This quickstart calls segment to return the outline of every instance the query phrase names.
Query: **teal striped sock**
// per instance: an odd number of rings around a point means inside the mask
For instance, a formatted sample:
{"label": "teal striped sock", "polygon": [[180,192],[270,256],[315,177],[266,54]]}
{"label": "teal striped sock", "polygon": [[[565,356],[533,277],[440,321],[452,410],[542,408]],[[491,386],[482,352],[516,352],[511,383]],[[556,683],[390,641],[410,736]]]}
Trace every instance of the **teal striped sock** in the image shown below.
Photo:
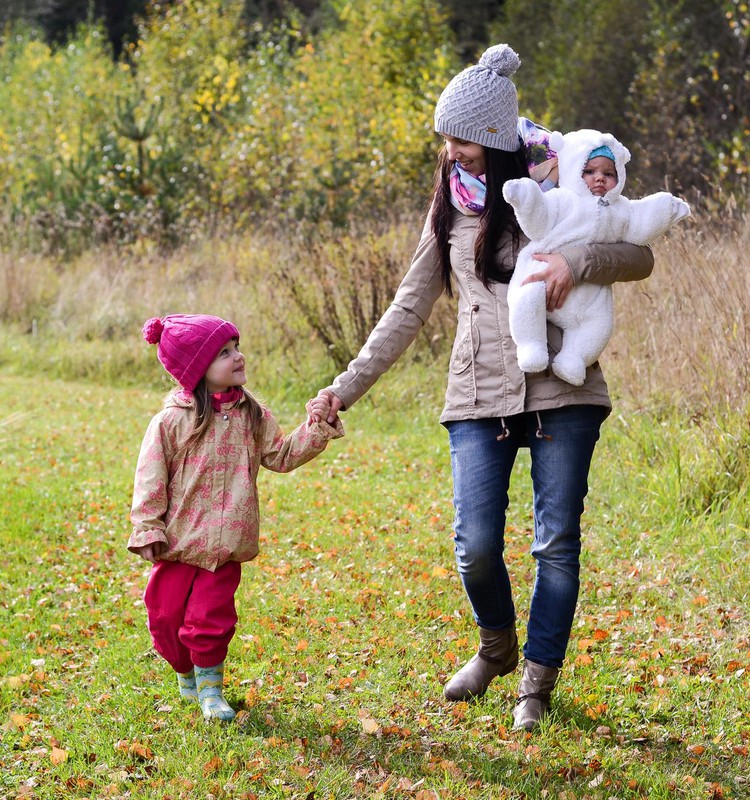
{"label": "teal striped sock", "polygon": [[235,713],[223,697],[223,681],[224,663],[205,668],[196,666],[194,670],[199,702],[205,719],[210,720],[230,721],[235,718]]}
{"label": "teal striped sock", "polygon": [[177,672],[178,684],[181,698],[189,700],[198,700],[198,694],[195,677],[194,669],[192,669],[186,673]]}

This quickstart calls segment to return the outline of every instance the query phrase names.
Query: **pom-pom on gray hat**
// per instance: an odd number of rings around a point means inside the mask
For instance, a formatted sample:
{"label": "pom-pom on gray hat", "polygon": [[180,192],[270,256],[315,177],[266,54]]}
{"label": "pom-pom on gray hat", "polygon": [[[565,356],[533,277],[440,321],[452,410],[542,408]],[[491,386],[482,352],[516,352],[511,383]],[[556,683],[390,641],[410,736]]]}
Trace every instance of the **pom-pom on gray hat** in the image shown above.
{"label": "pom-pom on gray hat", "polygon": [[516,88],[510,78],[520,66],[520,58],[508,44],[499,44],[486,49],[477,65],[467,68],[453,78],[441,94],[436,106],[434,118],[434,128],[436,132],[493,148],[513,152],[520,146],[518,131],[518,104]]}

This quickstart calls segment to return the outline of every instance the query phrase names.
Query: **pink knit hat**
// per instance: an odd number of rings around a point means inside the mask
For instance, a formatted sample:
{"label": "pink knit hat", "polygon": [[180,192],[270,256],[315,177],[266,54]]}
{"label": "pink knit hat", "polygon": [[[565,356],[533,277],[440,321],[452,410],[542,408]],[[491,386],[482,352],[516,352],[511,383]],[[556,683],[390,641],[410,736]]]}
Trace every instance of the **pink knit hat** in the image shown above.
{"label": "pink knit hat", "polygon": [[211,315],[191,315],[175,314],[159,318],[155,317],[147,320],[142,329],[144,340],[150,344],[158,344],[157,355],[164,368],[172,375],[183,388],[192,393],[196,386],[226,342],[233,338],[239,339],[239,332],[233,323]]}

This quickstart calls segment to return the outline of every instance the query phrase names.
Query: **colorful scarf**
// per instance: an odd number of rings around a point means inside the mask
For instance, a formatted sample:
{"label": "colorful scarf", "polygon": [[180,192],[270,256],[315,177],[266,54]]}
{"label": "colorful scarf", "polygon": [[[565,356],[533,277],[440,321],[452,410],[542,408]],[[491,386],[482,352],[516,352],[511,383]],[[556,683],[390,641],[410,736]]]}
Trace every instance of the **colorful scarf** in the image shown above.
{"label": "colorful scarf", "polygon": [[462,168],[458,162],[454,162],[449,179],[452,205],[466,215],[480,215],[484,209],[486,190],[484,175],[477,177],[472,175]]}
{"label": "colorful scarf", "polygon": [[227,403],[236,403],[242,396],[242,390],[238,387],[233,387],[227,392],[211,394],[211,404],[214,411],[220,412],[222,404]]}

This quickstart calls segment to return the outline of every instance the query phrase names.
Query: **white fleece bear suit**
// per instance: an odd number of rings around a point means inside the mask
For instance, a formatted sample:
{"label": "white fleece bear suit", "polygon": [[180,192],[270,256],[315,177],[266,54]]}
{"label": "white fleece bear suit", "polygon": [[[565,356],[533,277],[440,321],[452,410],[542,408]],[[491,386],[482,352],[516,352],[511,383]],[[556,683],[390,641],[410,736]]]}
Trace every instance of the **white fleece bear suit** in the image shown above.
{"label": "white fleece bear suit", "polygon": [[[565,245],[622,242],[644,245],[661,235],[674,223],[690,214],[688,204],[664,191],[633,201],[621,195],[626,176],[625,165],[630,159],[630,152],[613,135],[583,128],[562,136],[558,131],[550,135],[550,147],[558,153],[559,187],[543,193],[536,182],[528,178],[509,180],[504,185],[503,196],[514,207],[521,229],[531,241],[521,250],[508,290],[510,332],[516,344],[519,366],[526,373],[540,372],[549,366],[546,320],[563,329],[563,346],[551,364],[552,371],[561,379],[578,387],[584,383],[586,368],[599,358],[613,332],[613,299],[611,287],[585,283],[574,286],[561,309],[546,312],[546,285],[541,280],[520,286],[525,278],[546,268],[546,264],[532,259],[532,254],[557,252]],[[606,145],[615,157],[617,185],[602,197],[594,196],[584,182],[582,173],[591,151]]]}

